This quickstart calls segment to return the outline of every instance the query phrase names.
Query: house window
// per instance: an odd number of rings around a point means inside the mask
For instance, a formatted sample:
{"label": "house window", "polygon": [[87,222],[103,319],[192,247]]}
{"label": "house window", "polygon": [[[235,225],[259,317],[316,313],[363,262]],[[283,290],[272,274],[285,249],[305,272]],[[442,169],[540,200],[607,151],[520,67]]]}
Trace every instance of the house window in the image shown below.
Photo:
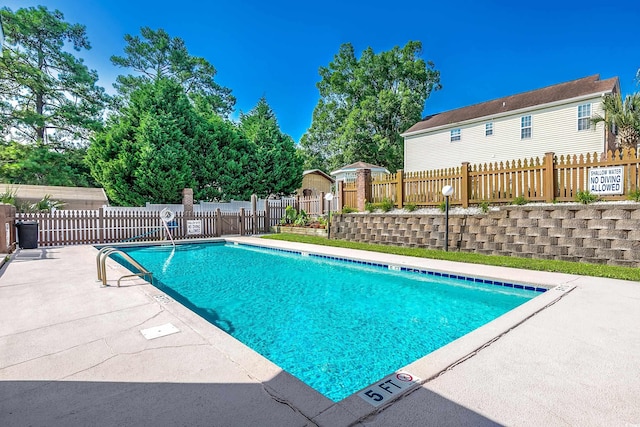
{"label": "house window", "polygon": [[529,116],[525,116],[521,117],[521,139],[527,139],[531,138],[532,134],[532,126],[531,115],[527,115]]}
{"label": "house window", "polygon": [[458,127],[458,129],[452,129],[450,132],[450,141],[452,142],[461,140],[461,131]]}
{"label": "house window", "polygon": [[493,123],[491,122],[485,124],[485,136],[489,136],[493,135]]}
{"label": "house window", "polygon": [[591,116],[591,104],[584,104],[578,106],[578,130],[584,130],[590,128]]}

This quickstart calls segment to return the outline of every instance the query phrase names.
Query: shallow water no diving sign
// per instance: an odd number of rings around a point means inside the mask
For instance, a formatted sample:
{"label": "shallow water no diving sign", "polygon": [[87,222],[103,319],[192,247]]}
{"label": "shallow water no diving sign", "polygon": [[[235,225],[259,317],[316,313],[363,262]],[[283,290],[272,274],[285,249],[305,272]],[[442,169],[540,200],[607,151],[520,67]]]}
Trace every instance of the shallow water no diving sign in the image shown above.
{"label": "shallow water no diving sign", "polygon": [[198,235],[202,234],[202,221],[200,220],[187,220],[187,235]]}
{"label": "shallow water no diving sign", "polygon": [[406,372],[399,372],[388,376],[360,392],[358,394],[361,398],[376,407],[377,407],[391,400],[405,392],[421,381],[419,378]]}

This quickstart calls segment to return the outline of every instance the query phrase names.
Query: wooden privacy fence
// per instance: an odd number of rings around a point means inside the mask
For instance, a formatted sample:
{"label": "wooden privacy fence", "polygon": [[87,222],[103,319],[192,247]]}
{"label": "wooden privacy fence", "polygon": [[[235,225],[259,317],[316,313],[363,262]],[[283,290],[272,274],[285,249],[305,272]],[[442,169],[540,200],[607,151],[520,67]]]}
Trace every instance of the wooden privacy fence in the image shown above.
{"label": "wooden privacy fence", "polygon": [[[635,149],[624,149],[602,155],[597,153],[576,155],[557,156],[553,153],[546,153],[544,157],[476,165],[471,165],[467,162],[462,163],[460,167],[436,170],[404,173],[401,169],[394,174],[379,175],[368,183],[371,189],[370,202],[381,202],[385,199],[390,199],[400,208],[409,203],[421,206],[438,206],[444,199],[441,190],[444,185],[453,185],[454,191],[449,203],[467,207],[471,204],[486,202],[493,204],[509,204],[517,197],[523,197],[529,201],[549,202],[575,201],[578,191],[589,191],[588,175],[591,168],[619,166],[623,168],[623,187],[626,194],[601,196],[606,200],[624,200],[629,193],[640,190],[639,172],[640,160]],[[342,186],[339,196],[350,206],[347,201],[356,200],[356,182],[352,187]]]}

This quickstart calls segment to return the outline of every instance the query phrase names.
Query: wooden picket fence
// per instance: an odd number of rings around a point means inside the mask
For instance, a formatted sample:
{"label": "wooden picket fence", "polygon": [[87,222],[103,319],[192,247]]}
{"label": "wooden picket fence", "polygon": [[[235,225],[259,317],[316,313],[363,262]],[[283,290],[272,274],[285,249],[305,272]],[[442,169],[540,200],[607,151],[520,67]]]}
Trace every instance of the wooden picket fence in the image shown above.
{"label": "wooden picket fence", "polygon": [[[52,213],[16,213],[15,221],[34,221],[38,223],[38,246],[56,246],[86,244],[108,244],[134,241],[141,242],[163,240],[167,238],[166,231],[159,214],[159,210],[137,209],[118,209],[102,208],[98,210],[57,210]],[[327,205],[321,197],[314,198],[289,198],[265,201],[265,209],[253,211],[242,208],[235,212],[223,211],[219,208],[208,211],[196,210],[189,214],[184,213],[181,205],[176,206],[175,217],[168,225],[174,239],[212,238],[227,235],[250,235],[269,232],[272,226],[278,225],[285,213],[286,207],[291,205],[298,210],[302,208],[311,215],[326,213]],[[196,221],[196,233],[192,227],[190,232],[189,221]]]}
{"label": "wooden picket fence", "polygon": [[[476,165],[465,162],[458,167],[427,171],[404,173],[401,169],[394,174],[381,175],[372,179],[370,183],[370,202],[380,202],[386,199],[392,200],[396,206],[401,207],[409,203],[419,206],[437,206],[445,199],[440,190],[446,185],[453,186],[454,192],[450,199],[451,204],[466,207],[483,202],[494,204],[511,204],[515,198],[520,196],[529,201],[550,202],[560,202],[575,201],[578,191],[585,191],[589,189],[588,182],[589,168],[622,166],[625,194],[601,196],[602,200],[625,200],[628,193],[640,190],[640,163],[639,152],[633,149],[608,151],[605,155],[594,153],[575,155],[557,156],[553,153],[546,153],[544,157]],[[357,196],[354,182],[349,188],[345,182],[340,197],[351,206],[356,207],[355,201]]]}
{"label": "wooden picket fence", "polygon": [[[106,244],[132,241],[141,242],[162,240],[168,238],[158,212],[152,211],[124,212],[101,210],[58,210],[52,213],[20,213],[15,216],[18,221],[34,221],[38,223],[38,246],[53,246],[83,244]],[[219,210],[206,212],[196,212],[188,216],[181,212],[176,213],[174,220],[167,224],[174,239],[185,239],[215,237],[232,234],[246,235],[265,232],[265,211],[246,214],[242,208],[238,213],[223,212]],[[188,233],[187,224],[188,220],[197,221],[199,232],[195,234]]]}

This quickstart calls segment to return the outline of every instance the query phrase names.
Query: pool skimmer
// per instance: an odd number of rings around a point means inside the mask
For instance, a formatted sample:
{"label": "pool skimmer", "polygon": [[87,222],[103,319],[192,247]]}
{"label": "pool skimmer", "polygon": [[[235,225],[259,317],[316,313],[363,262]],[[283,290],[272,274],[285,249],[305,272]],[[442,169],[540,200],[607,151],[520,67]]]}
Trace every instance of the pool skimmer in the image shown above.
{"label": "pool skimmer", "polygon": [[143,336],[148,340],[157,338],[180,332],[180,330],[171,323],[166,324],[146,329],[140,330]]}

